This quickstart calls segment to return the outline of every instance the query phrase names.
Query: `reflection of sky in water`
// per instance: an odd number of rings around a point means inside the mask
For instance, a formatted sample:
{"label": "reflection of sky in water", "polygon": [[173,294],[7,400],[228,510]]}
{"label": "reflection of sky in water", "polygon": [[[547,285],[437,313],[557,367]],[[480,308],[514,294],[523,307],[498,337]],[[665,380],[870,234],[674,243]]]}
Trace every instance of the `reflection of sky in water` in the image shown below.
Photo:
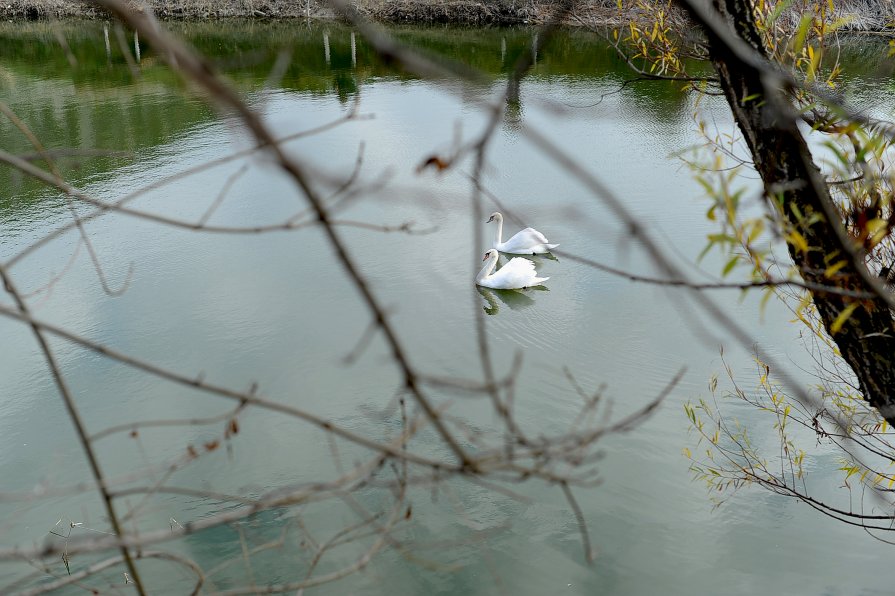
{"label": "reflection of sky in water", "polygon": [[[721,369],[717,345],[724,342],[730,362],[749,386],[751,360],[677,293],[633,284],[561,257],[538,264],[550,290],[519,293],[477,292],[472,283],[482,253],[472,245],[473,226],[481,226],[489,243],[495,229],[470,214],[469,161],[441,175],[415,170],[428,155],[450,153],[458,133],[464,142],[476,137],[486,120],[470,103],[493,97],[496,89],[386,80],[362,87],[359,112],[373,116],[286,146],[314,172],[350,172],[363,143],[363,183],[388,171],[387,186],[364,193],[337,216],[387,225],[411,220],[437,231],[420,237],[338,228],[381,302],[388,308],[414,362],[433,375],[474,377],[480,373],[474,330],[475,311],[484,307],[497,371],[506,372],[519,349],[526,355],[515,398],[522,425],[545,432],[567,428],[580,402],[564,376],[563,366],[590,392],[605,382],[617,417],[643,406],[686,364],[686,378],[657,414],[637,432],[605,442],[604,486],[578,493],[601,555],[593,569],[583,565],[575,522],[557,491],[527,487],[542,502],[520,505],[474,488],[461,493],[465,512],[474,521],[456,521],[450,505],[418,498],[415,531],[423,541],[454,537],[465,542],[448,556],[467,567],[460,573],[423,571],[392,553],[376,560],[370,573],[347,580],[357,591],[490,592],[490,567],[508,592],[544,593],[669,594],[713,593],[748,594],[773,587],[778,592],[812,594],[868,580],[877,543],[779,497],[748,489],[714,514],[701,486],[691,482],[680,449],[691,443],[680,404],[705,395],[708,378]],[[35,314],[159,365],[241,389],[257,381],[262,393],[315,412],[359,431],[382,435],[380,413],[391,401],[398,378],[380,338],[350,367],[341,362],[368,325],[369,316],[317,230],[261,235],[197,234],[116,216],[88,225],[109,278],[118,284],[132,262],[135,276],[122,298],[104,297],[83,253]],[[502,124],[489,150],[485,181],[487,189],[567,251],[640,273],[653,273],[648,259],[601,203],[521,136],[520,126],[536,126],[611,188],[680,264],[695,259],[713,228],[704,218],[706,203],[687,169],[667,156],[692,143],[690,106],[650,101],[649,87],[599,98],[617,82],[555,79],[523,83],[521,122]],[[84,477],[83,460],[33,342],[20,325],[0,320],[0,472],[9,490],[26,490],[42,480],[64,484]],[[174,476],[178,484],[197,482],[222,490],[259,490],[303,479],[321,480],[332,474],[329,447],[319,434],[296,422],[256,410],[244,417],[232,460],[221,451]],[[129,420],[211,415],[233,405],[138,373],[63,343],[53,342],[91,431]],[[198,219],[240,165],[250,163],[210,221],[217,224],[252,225],[279,221],[305,207],[289,181],[260,155],[185,179],[140,198],[133,206]],[[88,190],[107,199],[168,174],[247,146],[243,134],[226,122],[191,129]],[[219,434],[218,427],[147,431],[139,443],[120,436],[100,444],[108,473],[122,475]],[[783,363],[805,360],[786,312],[771,303],[761,324],[755,294],[739,304],[731,293],[715,298]],[[264,98],[268,122],[281,136],[337,118],[349,108],[333,98],[278,92]],[[77,516],[83,506],[100,526],[91,495],[68,501],[56,499],[5,512],[0,532],[23,544],[38,538],[62,514]],[[76,241],[71,235],[42,250],[14,271],[25,291],[39,286],[64,264]],[[152,505],[142,520],[147,528],[200,516],[217,505],[171,498]],[[232,548],[238,538],[223,530],[187,540],[186,549],[207,561],[218,548]],[[13,231],[21,243],[67,220],[55,212]],[[455,407],[486,428],[493,419],[485,407],[460,401]],[[279,514],[270,514],[254,527],[267,539],[278,532]],[[470,538],[464,527],[496,528],[487,545]],[[322,526],[336,508],[322,505],[313,521]],[[710,257],[702,265],[712,274],[721,268]],[[17,241],[6,239],[2,254],[11,254]]]}

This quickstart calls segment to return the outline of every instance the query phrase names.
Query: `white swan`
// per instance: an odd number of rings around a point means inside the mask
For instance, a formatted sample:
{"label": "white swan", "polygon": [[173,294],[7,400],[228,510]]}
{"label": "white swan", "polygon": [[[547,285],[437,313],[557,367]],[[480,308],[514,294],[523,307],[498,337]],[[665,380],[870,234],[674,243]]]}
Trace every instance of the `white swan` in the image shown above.
{"label": "white swan", "polygon": [[503,217],[501,213],[495,211],[485,223],[489,223],[496,220],[498,223],[497,235],[493,246],[501,252],[513,254],[540,254],[547,253],[560,244],[549,244],[545,236],[537,230],[529,227],[522,230],[503,243],[502,239]]}
{"label": "white swan", "polygon": [[478,274],[475,279],[477,285],[494,289],[518,289],[536,286],[549,279],[549,277],[538,277],[534,263],[530,260],[518,257],[512,258],[500,269],[493,273],[499,254],[496,249],[490,249],[485,254],[483,261],[488,261]]}

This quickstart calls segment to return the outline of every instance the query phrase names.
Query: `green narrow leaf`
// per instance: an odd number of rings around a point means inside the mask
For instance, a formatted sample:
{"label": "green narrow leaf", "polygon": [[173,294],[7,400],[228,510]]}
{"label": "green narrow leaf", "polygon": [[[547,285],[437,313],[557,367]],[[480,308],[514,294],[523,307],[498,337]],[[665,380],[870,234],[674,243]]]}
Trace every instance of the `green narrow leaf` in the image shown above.
{"label": "green narrow leaf", "polygon": [[809,14],[803,15],[794,38],[794,53],[799,54],[804,48],[805,41],[810,27],[813,21],[813,17]]}
{"label": "green narrow leaf", "polygon": [[726,277],[733,269],[737,265],[739,261],[739,257],[734,256],[727,262],[722,271],[722,277]]}
{"label": "green narrow leaf", "polygon": [[765,314],[766,306],[771,296],[775,294],[772,288],[767,288],[763,296],[760,301],[760,315],[763,319]]}
{"label": "green narrow leaf", "polygon": [[772,24],[776,22],[782,12],[786,9],[792,4],[794,0],[784,0],[777,3],[768,19],[768,24]]}

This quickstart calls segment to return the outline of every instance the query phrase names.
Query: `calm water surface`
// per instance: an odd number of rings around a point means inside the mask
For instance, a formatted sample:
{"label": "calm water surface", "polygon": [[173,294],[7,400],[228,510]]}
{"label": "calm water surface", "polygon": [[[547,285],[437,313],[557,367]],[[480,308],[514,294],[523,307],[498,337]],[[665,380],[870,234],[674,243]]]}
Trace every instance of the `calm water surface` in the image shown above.
{"label": "calm water surface", "polygon": [[[399,29],[402,38],[486,71],[494,81],[477,84],[421,81],[384,66],[352,31],[332,25],[234,23],[175,27],[212,58],[281,136],[343,118],[357,105],[360,118],[285,146],[315,172],[345,177],[362,153],[361,182],[383,182],[348,204],[338,217],[391,225],[411,221],[434,232],[416,236],[343,228],[342,235],[393,319],[414,363],[435,375],[476,377],[481,371],[475,336],[475,310],[484,308],[497,371],[506,372],[519,349],[526,355],[516,398],[521,423],[537,433],[569,426],[581,403],[563,372],[567,368],[588,391],[604,384],[616,417],[643,407],[685,365],[686,375],[655,416],[636,431],[604,441],[603,484],[579,495],[599,557],[593,566],[585,565],[575,520],[557,489],[533,484],[518,488],[530,501],[516,501],[473,486],[454,486],[436,499],[425,489],[414,497],[415,521],[405,533],[429,564],[413,564],[397,551],[378,556],[365,571],[321,590],[343,593],[540,594],[882,594],[879,559],[891,553],[860,531],[826,520],[795,501],[747,489],[714,511],[702,485],[692,482],[681,449],[692,444],[681,404],[707,395],[708,378],[722,369],[718,347],[750,386],[751,356],[676,294],[629,282],[564,258],[536,260],[549,289],[519,294],[472,291],[479,256],[472,243],[474,225],[495,232],[470,214],[469,162],[441,174],[417,171],[418,163],[475,136],[486,122],[478,106],[500,92],[510,63],[531,44],[531,30]],[[76,234],[67,234],[18,263],[12,273],[38,316],[135,356],[240,390],[256,382],[265,394],[376,437],[400,379],[380,337],[349,367],[343,359],[367,327],[369,315],[317,230],[255,235],[199,234],[118,215],[96,219],[87,226],[109,285],[128,289],[117,298],[106,295]],[[624,87],[625,66],[591,33],[565,31],[540,57],[493,139],[485,181],[489,190],[564,250],[637,272],[652,273],[649,260],[602,204],[520,134],[526,125],[546,133],[615,192],[683,266],[690,269],[711,231],[701,190],[674,154],[694,144],[692,100],[663,84]],[[193,96],[142,46],[138,77],[128,68],[114,35],[107,55],[102,22],[58,25],[0,25],[0,97],[52,148],[106,149],[124,153],[60,161],[70,182],[108,201],[182,170],[251,146],[246,132]],[[89,477],[81,450],[34,341],[22,325],[0,319],[0,491],[21,492],[40,486],[69,486]],[[231,453],[214,452],[173,475],[170,484],[252,495],[289,483],[333,477],[332,451],[321,434],[294,420],[255,410],[244,416]],[[218,399],[149,377],[66,343],[52,341],[90,431],[133,420],[212,416],[231,407]],[[209,223],[245,226],[281,221],[305,208],[300,195],[263,155],[228,162],[144,194],[132,206],[183,218],[200,218],[226,185],[230,188]],[[345,507],[325,505],[298,511],[270,511],[236,529],[223,527],[192,536],[172,546],[209,568],[243,548],[275,539],[300,516],[309,530],[325,537],[350,522]],[[59,195],[3,168],[0,175],[0,258],[6,260],[71,217]],[[98,443],[106,473],[148,484],[162,480],[165,471],[150,467],[220,435],[220,425],[146,430],[136,439],[121,434]],[[0,536],[4,545],[40,544],[59,518],[106,530],[94,492],[30,500],[0,501]],[[718,301],[783,363],[808,363],[787,310],[772,303],[761,316],[757,296],[718,295]],[[137,524],[148,531],[192,521],[232,506],[207,499],[160,495],[142,506]],[[299,536],[293,531],[283,548],[253,556],[251,567],[259,584],[294,579]],[[141,568],[154,593],[183,590],[180,575],[150,561]],[[217,588],[246,584],[247,571],[238,561],[213,577]],[[455,406],[483,429],[494,423],[489,408],[472,401]],[[6,151],[32,150],[5,119],[0,134]],[[836,455],[828,452],[813,461],[818,479],[835,479]],[[265,82],[283,48],[293,53],[281,81]],[[858,100],[874,97],[885,84],[868,77],[856,82]],[[732,126],[722,105],[704,103],[721,130]],[[3,586],[20,575],[22,567],[0,565]],[[701,263],[712,274],[721,267],[711,256]],[[351,561],[351,550],[336,555],[332,565]],[[59,45],[57,30],[67,40],[70,56]],[[755,413],[734,410],[745,421]]]}

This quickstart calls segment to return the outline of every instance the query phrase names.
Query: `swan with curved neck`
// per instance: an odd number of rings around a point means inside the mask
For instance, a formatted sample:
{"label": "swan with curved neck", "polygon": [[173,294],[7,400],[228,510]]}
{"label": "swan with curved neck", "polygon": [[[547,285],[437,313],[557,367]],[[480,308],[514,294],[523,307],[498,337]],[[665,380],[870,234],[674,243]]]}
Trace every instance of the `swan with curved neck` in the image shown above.
{"label": "swan with curved neck", "polygon": [[530,227],[525,228],[511,237],[506,242],[502,241],[503,219],[502,213],[494,212],[487,221],[486,224],[495,221],[498,223],[496,239],[494,243],[494,248],[501,252],[513,254],[543,254],[549,252],[560,244],[550,244],[544,235],[538,231]]}
{"label": "swan with curved neck", "polygon": [[500,270],[494,271],[496,266],[499,254],[496,249],[490,249],[485,254],[483,260],[487,262],[475,278],[475,283],[480,286],[496,289],[522,289],[537,286],[549,279],[549,277],[538,277],[534,263],[527,259],[516,257],[509,260]]}

